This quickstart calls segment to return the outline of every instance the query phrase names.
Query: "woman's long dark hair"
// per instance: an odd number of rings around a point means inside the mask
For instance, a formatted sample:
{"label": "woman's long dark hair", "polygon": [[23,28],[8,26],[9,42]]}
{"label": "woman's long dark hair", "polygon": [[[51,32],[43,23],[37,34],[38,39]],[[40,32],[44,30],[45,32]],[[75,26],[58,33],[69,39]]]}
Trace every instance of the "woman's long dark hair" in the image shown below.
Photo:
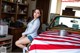
{"label": "woman's long dark hair", "polygon": [[33,13],[34,15],[35,10],[39,10],[40,12],[40,16],[38,17],[40,21],[40,26],[38,30],[38,34],[40,34],[42,29],[42,20],[43,16],[42,18],[43,14],[42,16],[43,12],[42,10],[37,8],[38,9],[33,10],[32,13],[32,17],[30,17],[27,19],[27,23],[28,23],[34,19]]}
{"label": "woman's long dark hair", "polygon": [[40,12],[40,16],[38,17],[40,21],[40,26],[38,30],[38,34],[41,33],[42,27],[42,20],[43,16],[42,18],[43,14],[42,16],[43,12],[42,9],[38,9],[38,8],[34,10],[33,9],[32,18],[33,16],[33,15],[35,11],[35,10],[39,10]]}

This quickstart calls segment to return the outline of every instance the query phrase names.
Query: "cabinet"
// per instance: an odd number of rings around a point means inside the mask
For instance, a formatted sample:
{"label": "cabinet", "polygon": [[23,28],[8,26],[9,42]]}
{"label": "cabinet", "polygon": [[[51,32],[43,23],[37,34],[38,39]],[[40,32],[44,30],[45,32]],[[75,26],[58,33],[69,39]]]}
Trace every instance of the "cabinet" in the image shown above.
{"label": "cabinet", "polygon": [[[2,46],[6,47],[6,51],[9,51],[7,52],[12,51],[12,44],[13,36],[11,35],[7,35],[6,37],[0,38],[0,47]],[[0,48],[0,49],[1,49],[2,48]]]}
{"label": "cabinet", "polygon": [[[43,10],[42,16],[43,14],[42,20],[43,22],[41,23],[47,23],[48,19],[48,15],[49,9],[50,0],[37,0],[36,3],[36,8],[39,8]],[[45,9],[46,9],[46,10],[45,11]]]}
{"label": "cabinet", "polygon": [[22,36],[22,32],[26,29],[24,28],[9,28],[9,34],[13,35],[13,40],[12,51],[14,51],[17,47],[15,44],[15,42]]}
{"label": "cabinet", "polygon": [[8,20],[10,20],[11,17],[14,17],[15,19],[15,21],[19,19],[27,18],[28,12],[28,5],[27,0],[0,0],[0,19],[4,19],[4,18]]}

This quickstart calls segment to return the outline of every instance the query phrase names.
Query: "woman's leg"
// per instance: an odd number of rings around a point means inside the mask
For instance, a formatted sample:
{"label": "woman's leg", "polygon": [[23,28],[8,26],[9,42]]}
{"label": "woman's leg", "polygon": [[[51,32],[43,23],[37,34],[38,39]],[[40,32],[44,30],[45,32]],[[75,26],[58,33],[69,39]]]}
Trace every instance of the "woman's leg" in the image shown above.
{"label": "woman's leg", "polygon": [[25,45],[31,42],[30,41],[27,37],[23,37],[25,38],[20,39],[15,42],[15,45],[21,48],[25,48],[26,46]]}

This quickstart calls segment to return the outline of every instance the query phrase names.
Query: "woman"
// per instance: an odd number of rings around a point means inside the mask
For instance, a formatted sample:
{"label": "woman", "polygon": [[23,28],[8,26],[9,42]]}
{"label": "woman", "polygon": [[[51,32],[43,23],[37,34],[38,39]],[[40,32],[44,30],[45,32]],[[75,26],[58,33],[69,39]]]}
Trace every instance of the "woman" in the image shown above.
{"label": "woman", "polygon": [[25,45],[31,42],[33,41],[31,40],[35,39],[33,38],[37,36],[37,32],[40,26],[40,22],[41,12],[39,9],[35,9],[33,15],[33,20],[28,23],[27,28],[25,31],[25,32],[22,33],[22,37],[18,40],[15,42],[15,45],[23,49],[24,50],[28,51],[27,47]]}

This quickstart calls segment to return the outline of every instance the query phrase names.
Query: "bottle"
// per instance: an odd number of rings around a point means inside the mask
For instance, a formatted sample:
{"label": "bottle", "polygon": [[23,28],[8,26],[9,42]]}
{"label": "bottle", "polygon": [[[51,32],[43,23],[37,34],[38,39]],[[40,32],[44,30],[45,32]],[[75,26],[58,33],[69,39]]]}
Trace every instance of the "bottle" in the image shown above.
{"label": "bottle", "polygon": [[13,2],[13,0],[10,0],[10,2]]}
{"label": "bottle", "polygon": [[22,3],[22,0],[18,0],[19,3]]}
{"label": "bottle", "polygon": [[60,36],[63,37],[67,35],[67,31],[63,29],[61,29],[59,33]]}
{"label": "bottle", "polygon": [[4,5],[4,12],[7,12],[7,5]]}
{"label": "bottle", "polygon": [[63,24],[61,21],[61,28],[59,32],[59,34],[62,38],[63,37],[66,35],[67,35],[67,31],[64,29]]}

